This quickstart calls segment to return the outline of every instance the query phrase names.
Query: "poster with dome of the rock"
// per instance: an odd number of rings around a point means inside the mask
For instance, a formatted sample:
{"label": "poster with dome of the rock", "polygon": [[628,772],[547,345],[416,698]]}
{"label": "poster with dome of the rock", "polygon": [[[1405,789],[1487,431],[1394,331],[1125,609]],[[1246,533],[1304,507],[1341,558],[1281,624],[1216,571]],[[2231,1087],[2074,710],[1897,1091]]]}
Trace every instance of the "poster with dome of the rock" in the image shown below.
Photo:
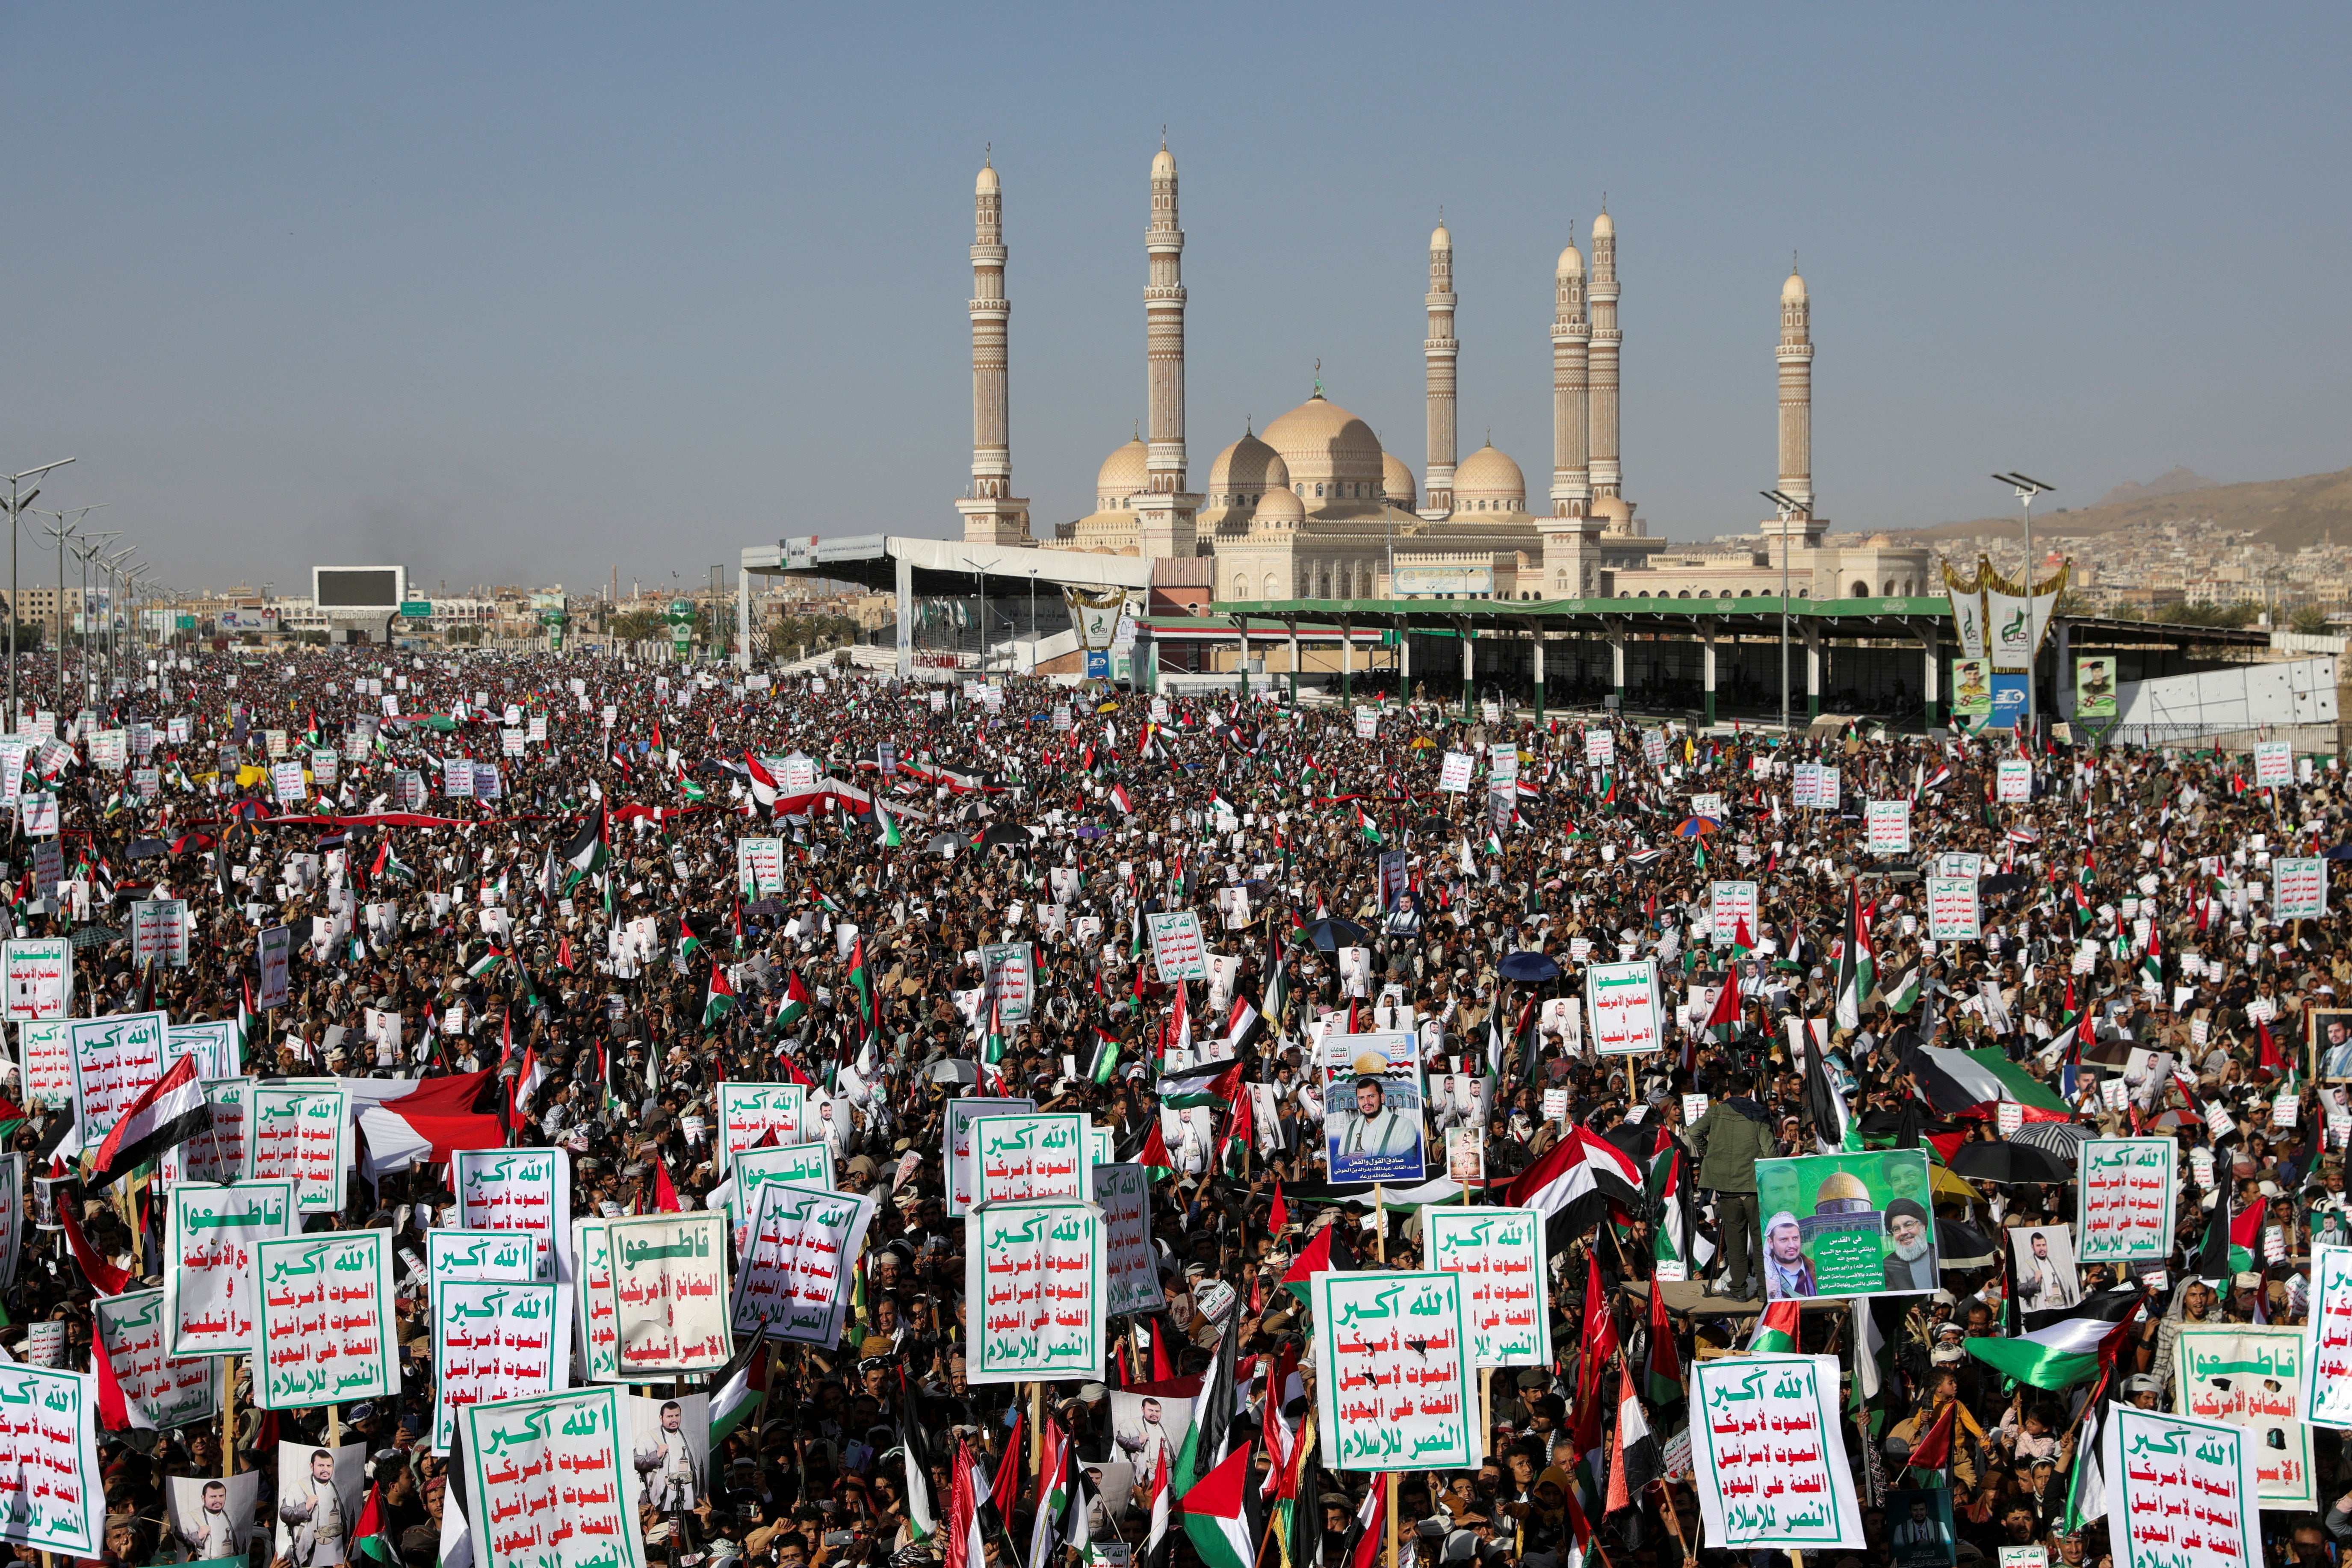
{"label": "poster with dome of the rock", "polygon": [[1937,1242],[1931,1199],[1931,1175],[1925,1150],[1888,1151],[1759,1160],[1756,1165],[1758,1203],[1763,1226],[1767,1300],[1928,1293],[1938,1288]]}

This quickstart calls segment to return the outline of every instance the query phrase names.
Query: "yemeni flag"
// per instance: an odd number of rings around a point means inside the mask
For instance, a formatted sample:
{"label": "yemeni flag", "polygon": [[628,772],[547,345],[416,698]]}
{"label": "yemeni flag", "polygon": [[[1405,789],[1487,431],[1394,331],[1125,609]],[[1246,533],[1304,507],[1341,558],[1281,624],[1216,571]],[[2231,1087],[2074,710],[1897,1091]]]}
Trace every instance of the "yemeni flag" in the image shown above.
{"label": "yemeni flag", "polygon": [[1357,1514],[1357,1538],[1351,1550],[1349,1568],[1376,1568],[1384,1557],[1388,1479],[1385,1473],[1376,1473],[1371,1478],[1365,1500]]}
{"label": "yemeni flag", "polygon": [[1547,1215],[1547,1237],[1556,1236],[1561,1247],[1570,1237],[1580,1236],[1605,1218],[1612,1204],[1629,1213],[1638,1209],[1644,1182],[1639,1168],[1625,1152],[1580,1127],[1574,1126],[1538,1160],[1502,1187],[1498,1202],[1506,1205],[1534,1208]]}
{"label": "yemeni flag", "polygon": [[1964,1347],[1971,1355],[2015,1381],[2053,1392],[2060,1392],[2090,1382],[2100,1373],[2103,1350],[2111,1362],[2114,1344],[2135,1320],[2145,1297],[2137,1288],[2126,1288],[2090,1296],[2060,1321],[2014,1338],[1979,1337],[1964,1340]]}
{"label": "yemeni flag", "polygon": [[1794,1299],[1769,1302],[1758,1320],[1754,1332],[1747,1348],[1748,1353],[1798,1354],[1801,1331],[1801,1305]]}
{"label": "yemeni flag", "polygon": [[399,1568],[400,1558],[389,1532],[389,1521],[382,1502],[382,1481],[372,1483],[368,1497],[350,1535],[356,1557],[347,1558],[347,1562],[379,1563],[383,1568]]}
{"label": "yemeni flag", "polygon": [[790,974],[783,1002],[776,1016],[774,1027],[776,1033],[787,1033],[796,1029],[808,1012],[812,1000],[811,994],[795,970]]}
{"label": "yemeni flag", "polygon": [[747,751],[744,757],[754,808],[772,810],[781,795],[779,786],[756,756]]}
{"label": "yemeni flag", "polygon": [[737,997],[720,965],[712,963],[702,1023],[705,1028],[710,1027],[735,1007]]}
{"label": "yemeni flag", "polygon": [[[1685,1158],[1679,1142],[1670,1142],[1668,1147],[1653,1157],[1646,1191],[1658,1221],[1654,1227],[1654,1260],[1662,1263],[1681,1263],[1685,1279],[1695,1277],[1696,1261],[1691,1251],[1694,1230],[1691,1221],[1688,1184],[1684,1178]],[[1664,1403],[1654,1392],[1653,1403]]]}
{"label": "yemeni flag", "polygon": [[1109,798],[1122,815],[1131,814],[1132,808],[1129,795],[1121,784],[1114,784],[1108,792]]}
{"label": "yemeni flag", "polygon": [[1864,906],[1860,900],[1860,883],[1858,878],[1850,887],[1846,933],[1838,959],[1835,1012],[1835,1021],[1841,1028],[1856,1029],[1861,1026],[1864,1005],[1875,985],[1874,951],[1870,944],[1869,928],[1875,905]]}
{"label": "yemeni flag", "polygon": [[[567,889],[586,876],[601,870],[610,860],[606,841],[607,826],[605,809],[601,801],[593,814],[583,819],[581,828],[566,845],[562,858],[572,868],[564,884]],[[390,840],[387,836],[386,848],[389,852]]]}
{"label": "yemeni flag", "polygon": [[1383,834],[1372,817],[1359,805],[1355,810],[1355,826],[1366,843],[1375,847],[1381,846],[1385,842]]}
{"label": "yemeni flag", "polygon": [[196,1070],[195,1057],[182,1057],[170,1070],[148,1087],[113,1125],[100,1146],[88,1184],[92,1188],[104,1187],[210,1126],[210,1112]]}
{"label": "yemeni flag", "polygon": [[[1181,1501],[1185,1532],[1206,1568],[1251,1568],[1253,1538],[1246,1507],[1254,1448],[1245,1442],[1183,1494]],[[1043,1561],[1033,1554],[1032,1562]]]}

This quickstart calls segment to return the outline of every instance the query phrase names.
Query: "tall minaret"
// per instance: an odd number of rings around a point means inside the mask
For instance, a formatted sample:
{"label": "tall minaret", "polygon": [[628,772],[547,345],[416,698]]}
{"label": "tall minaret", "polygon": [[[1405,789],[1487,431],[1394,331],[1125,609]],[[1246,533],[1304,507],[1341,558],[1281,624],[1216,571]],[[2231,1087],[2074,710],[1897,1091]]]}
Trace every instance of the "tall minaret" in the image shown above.
{"label": "tall minaret", "polygon": [[1585,261],[1572,241],[1559,255],[1556,271],[1556,313],[1552,334],[1554,374],[1554,469],[1550,495],[1555,517],[1585,516],[1591,493],[1589,460],[1590,374],[1590,324],[1587,319]]}
{"label": "tall minaret", "polygon": [[1026,500],[1012,496],[1007,387],[1009,301],[1003,287],[1007,250],[1003,239],[1000,181],[992,162],[984,162],[975,190],[975,240],[971,249],[974,288],[968,304],[972,337],[973,447],[971,494],[955,503],[964,521],[964,538],[971,542],[1010,543],[1028,542]]}
{"label": "tall minaret", "polygon": [[1422,516],[1435,519],[1449,515],[1453,509],[1452,484],[1456,464],[1456,384],[1458,344],[1454,330],[1457,297],[1454,290],[1452,240],[1442,221],[1431,236],[1429,291],[1426,296],[1427,334],[1424,344],[1427,461],[1424,478]]}
{"label": "tall minaret", "polygon": [[1195,521],[1200,498],[1186,492],[1186,468],[1184,354],[1184,313],[1187,296],[1180,277],[1184,237],[1179,223],[1177,167],[1164,138],[1150,170],[1150,221],[1145,237],[1150,275],[1146,290],[1148,382],[1147,489],[1136,500],[1140,549],[1144,558],[1191,556],[1197,552]]}
{"label": "tall minaret", "polygon": [[1595,497],[1622,497],[1622,476],[1619,424],[1619,379],[1621,343],[1617,312],[1619,292],[1613,222],[1604,208],[1591,226],[1592,267],[1589,298],[1591,315],[1590,379],[1591,383],[1591,486]]}
{"label": "tall minaret", "polygon": [[1811,363],[1814,351],[1810,340],[1809,300],[1806,285],[1793,265],[1780,294],[1780,337],[1777,352],[1779,369],[1779,488],[1781,493],[1798,502],[1809,517],[1814,508],[1811,472]]}

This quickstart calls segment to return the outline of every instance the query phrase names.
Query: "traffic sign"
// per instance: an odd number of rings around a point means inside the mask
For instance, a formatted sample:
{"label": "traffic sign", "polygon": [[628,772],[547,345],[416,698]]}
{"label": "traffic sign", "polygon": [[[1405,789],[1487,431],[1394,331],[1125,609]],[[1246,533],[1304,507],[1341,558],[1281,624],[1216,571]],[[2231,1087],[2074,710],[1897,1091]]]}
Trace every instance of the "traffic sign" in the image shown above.
{"label": "traffic sign", "polygon": [[400,607],[401,616],[407,618],[429,618],[433,613],[433,605],[427,601],[403,601]]}

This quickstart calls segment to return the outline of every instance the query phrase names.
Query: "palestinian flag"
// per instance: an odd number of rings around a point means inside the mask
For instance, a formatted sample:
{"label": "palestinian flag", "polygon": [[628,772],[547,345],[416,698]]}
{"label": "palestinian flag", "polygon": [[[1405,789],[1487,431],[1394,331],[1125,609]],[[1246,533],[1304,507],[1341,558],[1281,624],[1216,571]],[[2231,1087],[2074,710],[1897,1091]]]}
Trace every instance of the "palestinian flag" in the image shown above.
{"label": "palestinian flag", "polygon": [[[573,869],[566,880],[567,888],[576,884],[580,879],[602,869],[610,860],[605,808],[600,802],[594,812],[583,819],[581,828],[565,846],[562,858]],[[392,849],[388,835],[384,846],[384,855],[389,856]],[[389,863],[404,872],[407,868],[399,867],[395,856]],[[379,857],[379,868],[387,863],[383,857]]]}
{"label": "palestinian flag", "polygon": [[795,970],[790,973],[783,1002],[776,1016],[773,1026],[774,1033],[788,1033],[796,1029],[808,1012],[812,1000],[811,994]]}
{"label": "palestinian flag", "polygon": [[1143,1167],[1148,1180],[1154,1181],[1165,1179],[1174,1174],[1172,1158],[1165,1144],[1160,1121],[1156,1117],[1150,1121],[1145,1138],[1133,1161]]}
{"label": "palestinian flag", "polygon": [[399,1568],[401,1560],[390,1533],[389,1519],[382,1501],[383,1482],[373,1482],[361,1512],[351,1531],[351,1551],[346,1559],[351,1564],[374,1563],[385,1568]]}
{"label": "palestinian flag", "polygon": [[1696,1278],[1696,1260],[1691,1252],[1692,1227],[1688,1202],[1688,1184],[1685,1179],[1685,1159],[1679,1142],[1672,1142],[1653,1159],[1646,1190],[1658,1221],[1654,1227],[1654,1261],[1682,1266],[1685,1279]]}
{"label": "palestinian flag", "polygon": [[701,941],[687,917],[681,916],[679,943],[677,954],[681,961],[690,961],[701,948]]}
{"label": "palestinian flag", "polygon": [[2163,952],[2161,932],[2156,921],[2152,918],[2147,948],[2140,962],[2140,967],[2146,984],[2152,987],[2160,987],[2163,980]]}
{"label": "palestinian flag", "polygon": [[1500,857],[1504,852],[1504,846],[1496,828],[1490,823],[1484,847],[1485,853],[1491,857]]}
{"label": "palestinian flag", "polygon": [[1245,1442],[1181,1495],[1184,1531],[1205,1568],[1252,1568],[1253,1539],[1246,1506],[1253,1459],[1253,1447]]}
{"label": "palestinian flag", "polygon": [[468,966],[467,973],[470,978],[480,978],[491,972],[507,956],[493,944],[488,946],[483,955]]}
{"label": "palestinian flag", "polygon": [[893,848],[902,847],[903,838],[896,819],[889,813],[886,804],[877,793],[872,801],[877,829],[877,837],[880,847]]}
{"label": "palestinian flag", "polygon": [[171,1069],[148,1087],[111,1127],[100,1146],[88,1184],[92,1189],[105,1186],[210,1126],[210,1111],[196,1070],[196,1058],[187,1055],[174,1063]]}
{"label": "palestinian flag", "polygon": [[1059,1420],[1048,1419],[1041,1424],[1037,1480],[1028,1562],[1042,1564],[1053,1561],[1063,1531],[1064,1516],[1072,1502],[1071,1469],[1071,1444]]}
{"label": "palestinian flag", "polygon": [[702,1023],[703,1027],[709,1028],[736,1006],[737,998],[720,965],[713,963],[711,967]]}
{"label": "palestinian flag", "polygon": [[1239,809],[1225,797],[1220,786],[1213,786],[1211,804],[1212,811],[1221,816],[1236,818],[1241,815]]}
{"label": "palestinian flag", "polygon": [[1860,897],[1860,882],[1858,879],[1851,885],[1845,938],[1839,950],[1834,1020],[1841,1028],[1858,1029],[1861,1026],[1864,1007],[1875,985],[1875,960],[1868,931],[1875,907],[1864,905]]}
{"label": "palestinian flag", "polygon": [[[97,1383],[99,1425],[103,1431],[156,1430],[152,1412],[146,1406],[131,1402],[123,1393],[116,1365],[116,1347],[105,1342],[114,1337],[107,1331],[106,1320],[101,1316],[95,1321],[99,1342],[92,1347],[91,1370]],[[136,1353],[125,1346],[122,1353],[135,1364]]]}
{"label": "palestinian flag", "polygon": [[2124,1288],[2090,1296],[2059,1321],[2015,1338],[1977,1337],[1963,1341],[1964,1347],[1972,1356],[2014,1381],[2058,1393],[2089,1382],[2100,1373],[2103,1348],[2119,1342],[2136,1318],[2145,1297],[2137,1288]]}
{"label": "palestinian flag", "polygon": [[1754,1332],[1747,1348],[1747,1353],[1796,1354],[1801,1342],[1801,1304],[1792,1299],[1769,1302],[1757,1321]]}
{"label": "palestinian flag", "polygon": [[2196,1276],[2226,1294],[2229,1280],[2238,1274],[2252,1271],[2260,1267],[2256,1261],[2266,1205],[2257,1202],[2241,1213],[2234,1213],[2231,1194],[2225,1188],[2217,1196],[2210,1221],[2199,1255]]}
{"label": "palestinian flag", "polygon": [[[1194,1403],[1192,1426],[1181,1447],[1173,1468],[1174,1494],[1181,1498],[1200,1480],[1208,1478],[1226,1464],[1232,1452],[1236,1413],[1234,1396],[1240,1312],[1229,1312],[1213,1365],[1204,1375],[1201,1393]],[[1238,1452],[1246,1455],[1250,1447],[1245,1436]]]}
{"label": "palestinian flag", "polygon": [[1630,1369],[1621,1363],[1617,1420],[1612,1436],[1605,1514],[1634,1507],[1649,1485],[1661,1479],[1664,1469],[1663,1458],[1635,1390]]}
{"label": "palestinian flag", "polygon": [[1624,1152],[1579,1126],[1572,1126],[1543,1156],[1501,1188],[1497,1201],[1506,1205],[1536,1208],[1547,1216],[1547,1236],[1556,1235],[1563,1247],[1568,1237],[1581,1235],[1606,1217],[1611,1205],[1630,1212],[1638,1208],[1644,1182],[1639,1168]]}
{"label": "palestinian flag", "polygon": [[1305,1301],[1310,1300],[1310,1279],[1315,1273],[1353,1270],[1352,1259],[1339,1241],[1339,1221],[1318,1229],[1312,1239],[1298,1250],[1291,1266],[1278,1283]]}
{"label": "palestinian flag", "polygon": [[1915,964],[1907,970],[1885,995],[1890,1012],[1898,1016],[1909,1013],[1918,1003],[1920,993],[1920,966]]}
{"label": "palestinian flag", "polygon": [[1355,812],[1355,826],[1367,844],[1378,847],[1385,842],[1383,834],[1372,817],[1359,805]]}
{"label": "palestinian flag", "polygon": [[847,981],[856,996],[856,1009],[862,1034],[871,1037],[877,1026],[874,977],[863,952],[863,937],[861,933],[854,942]]}
{"label": "palestinian flag", "polygon": [[1817,1144],[1816,1153],[1832,1153],[1849,1150],[1859,1152],[1859,1140],[1852,1131],[1853,1115],[1844,1097],[1828,1077],[1827,1050],[1809,1035],[1802,1078],[1801,1102]]}
{"label": "palestinian flag", "polygon": [[1098,1085],[1108,1083],[1117,1070],[1121,1047],[1117,1037],[1096,1025],[1091,1030],[1094,1039],[1094,1050],[1085,1072],[1089,1080]]}

